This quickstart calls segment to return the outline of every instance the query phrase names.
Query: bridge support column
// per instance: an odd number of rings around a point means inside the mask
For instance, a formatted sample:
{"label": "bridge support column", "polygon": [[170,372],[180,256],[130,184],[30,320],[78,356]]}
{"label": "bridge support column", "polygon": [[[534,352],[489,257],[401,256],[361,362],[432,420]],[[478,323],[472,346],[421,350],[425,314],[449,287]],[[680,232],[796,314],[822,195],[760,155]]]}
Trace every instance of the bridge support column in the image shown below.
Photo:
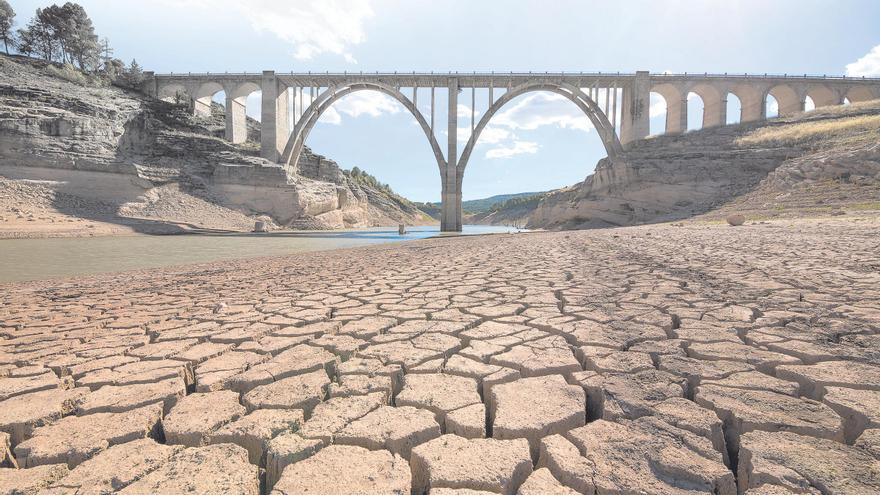
{"label": "bridge support column", "polygon": [[194,99],[193,100],[193,111],[195,116],[202,117],[210,118],[212,114],[212,100],[210,96]]}
{"label": "bridge support column", "polygon": [[626,149],[631,142],[646,138],[649,134],[650,128],[649,116],[650,100],[650,79],[648,71],[639,71],[632,81],[632,85],[623,89],[621,115],[621,143]]}
{"label": "bridge support column", "polygon": [[442,188],[441,209],[441,232],[460,232],[462,228],[462,193],[461,189],[462,179],[458,174],[457,127],[457,113],[459,85],[459,80],[450,77],[448,85],[448,148],[445,169],[441,171]]}
{"label": "bridge support column", "polygon": [[667,103],[667,111],[666,134],[680,134],[687,131],[688,126],[687,103],[687,95],[683,95],[681,99],[677,100],[672,100]]}
{"label": "bridge support column", "polygon": [[727,116],[727,101],[726,97],[710,98],[704,98],[704,111],[702,128],[706,128],[720,126],[726,124]]}
{"label": "bridge support column", "polygon": [[289,103],[287,88],[275,75],[274,71],[263,71],[261,85],[262,95],[261,118],[261,156],[274,162],[279,161],[290,133],[288,117]]}
{"label": "bridge support column", "polygon": [[246,102],[244,98],[235,98],[227,94],[226,101],[226,112],[225,116],[226,132],[226,139],[232,143],[237,144],[244,143],[247,139],[247,131]]}

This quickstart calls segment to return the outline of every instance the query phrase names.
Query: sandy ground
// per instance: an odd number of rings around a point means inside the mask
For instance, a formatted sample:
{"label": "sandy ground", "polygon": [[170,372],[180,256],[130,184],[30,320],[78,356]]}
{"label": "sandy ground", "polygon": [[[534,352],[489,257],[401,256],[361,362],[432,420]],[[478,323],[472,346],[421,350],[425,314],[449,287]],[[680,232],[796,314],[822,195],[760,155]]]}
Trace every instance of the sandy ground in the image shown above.
{"label": "sandy ground", "polygon": [[86,237],[95,236],[145,234],[167,234],[206,231],[232,231],[245,232],[253,230],[255,218],[221,206],[198,196],[184,191],[176,183],[157,187],[146,192],[138,201],[122,204],[111,204],[58,192],[58,183],[51,181],[15,180],[0,177],[0,238]]}
{"label": "sandy ground", "polygon": [[543,494],[645,493],[654,495],[831,493],[864,494],[880,492],[880,220],[869,217],[761,223],[738,227],[702,224],[438,239],[347,250],[5,286],[0,295],[0,461],[11,467],[0,469],[0,492],[51,487],[46,493],[74,493],[85,487],[96,493],[213,493],[460,494],[464,493]]}

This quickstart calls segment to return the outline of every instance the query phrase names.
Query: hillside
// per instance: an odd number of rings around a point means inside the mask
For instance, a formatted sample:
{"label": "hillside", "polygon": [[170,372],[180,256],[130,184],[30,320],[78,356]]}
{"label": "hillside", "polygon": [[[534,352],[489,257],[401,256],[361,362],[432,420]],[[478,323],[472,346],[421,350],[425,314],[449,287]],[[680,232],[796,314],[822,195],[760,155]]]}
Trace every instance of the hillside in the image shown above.
{"label": "hillside", "polygon": [[599,162],[594,173],[578,184],[551,192],[529,207],[513,203],[501,208],[484,221],[495,223],[508,223],[515,218],[532,228],[567,229],[630,225],[687,219],[718,220],[732,213],[742,213],[752,219],[836,215],[849,211],[868,212],[880,210],[880,100],[839,107],[823,108],[789,117],[760,122],[707,129],[676,136],[659,136],[637,143],[614,163],[605,158]]}
{"label": "hillside", "polygon": [[[321,229],[431,223],[431,219],[393,191],[350,178],[334,161],[307,150],[301,159],[299,173],[293,174],[259,157],[256,142],[233,145],[216,136],[219,122],[223,122],[222,106],[208,119],[195,117],[184,107],[151,99],[121,88],[95,86],[65,75],[53,66],[23,58],[0,56],[0,237],[92,235],[131,232],[170,233],[197,230],[251,230],[257,218],[276,228],[300,228]],[[252,121],[248,129],[252,139],[259,137],[259,124]]]}

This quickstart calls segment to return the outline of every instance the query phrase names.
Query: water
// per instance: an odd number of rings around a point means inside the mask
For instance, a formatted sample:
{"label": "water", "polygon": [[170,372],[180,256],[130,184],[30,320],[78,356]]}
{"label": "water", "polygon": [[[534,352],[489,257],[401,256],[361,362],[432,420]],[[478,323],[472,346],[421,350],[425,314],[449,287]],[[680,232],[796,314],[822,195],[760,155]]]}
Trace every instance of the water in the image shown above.
{"label": "water", "polygon": [[[329,231],[305,231],[252,234],[239,233],[156,236],[138,236],[38,239],[0,239],[0,283],[54,278],[234,259],[336,249],[425,238],[441,235],[437,226],[422,227],[408,227],[407,235],[399,235],[396,227],[381,227],[357,230]],[[515,230],[507,227],[465,225],[462,233],[467,235],[493,233],[507,233]]]}

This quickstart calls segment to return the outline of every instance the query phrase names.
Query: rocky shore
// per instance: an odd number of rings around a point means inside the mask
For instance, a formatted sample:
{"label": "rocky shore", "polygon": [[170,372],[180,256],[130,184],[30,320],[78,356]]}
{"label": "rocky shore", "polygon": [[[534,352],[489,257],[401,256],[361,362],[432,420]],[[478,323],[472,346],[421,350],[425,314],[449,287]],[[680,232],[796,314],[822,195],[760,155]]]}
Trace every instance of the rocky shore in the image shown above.
{"label": "rocky shore", "polygon": [[[436,223],[399,195],[350,179],[336,162],[307,149],[296,174],[259,157],[255,142],[233,145],[216,136],[218,123],[223,121],[223,107],[216,104],[211,118],[194,117],[191,110],[117,87],[92,87],[62,79],[48,72],[43,62],[0,55],[0,237],[82,236],[127,233],[178,233],[202,230],[250,231],[258,219],[273,228],[308,229],[357,228],[405,223],[412,226]],[[251,138],[259,137],[259,122],[249,121]]]}
{"label": "rocky shore", "polygon": [[652,495],[876,494],[880,489],[880,242],[877,217],[749,223],[743,227],[667,225],[606,230],[434,239],[393,245],[6,286],[0,292],[0,464],[0,493],[81,493],[402,494],[576,494],[637,493]]}

